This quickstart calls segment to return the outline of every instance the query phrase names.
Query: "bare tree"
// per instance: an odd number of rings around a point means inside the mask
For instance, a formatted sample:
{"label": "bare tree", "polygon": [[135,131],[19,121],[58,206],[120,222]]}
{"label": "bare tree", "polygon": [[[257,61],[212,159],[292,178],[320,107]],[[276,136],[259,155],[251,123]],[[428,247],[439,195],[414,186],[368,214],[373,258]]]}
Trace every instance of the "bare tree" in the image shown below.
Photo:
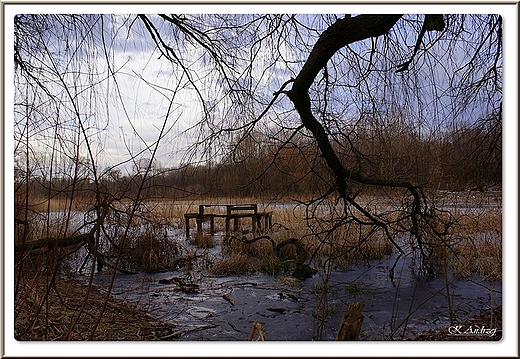
{"label": "bare tree", "polygon": [[[428,259],[434,246],[442,244],[452,222],[439,221],[441,212],[425,193],[428,183],[418,182],[413,177],[389,178],[366,171],[368,158],[354,138],[370,118],[381,123],[400,116],[414,135],[431,138],[447,124],[456,122],[468,117],[491,114],[499,108],[501,99],[501,18],[497,16],[427,15],[395,15],[321,16],[230,16],[202,17],[187,15],[140,16],[161,53],[187,73],[189,69],[171,46],[167,45],[166,32],[161,32],[158,23],[187,39],[185,43],[203,52],[219,76],[218,89],[234,107],[252,115],[241,116],[242,122],[237,123],[234,115],[227,126],[227,114],[219,114],[217,124],[213,123],[211,110],[206,107],[200,127],[209,129],[208,135],[196,143],[207,148],[214,141],[231,132],[240,134],[235,149],[244,141],[250,141],[253,128],[272,113],[274,118],[267,120],[283,128],[310,135],[331,175],[330,179],[321,177],[330,188],[317,198],[306,203],[312,214],[308,217],[323,222],[316,210],[317,206],[330,196],[342,201],[343,213],[323,229],[325,233],[354,221],[382,232],[402,252],[394,238],[410,233],[423,257],[425,274],[429,271]],[[396,213],[378,214],[357,200],[363,188],[388,188],[388,194],[403,199]],[[284,67],[292,76],[280,84],[271,99],[262,97],[263,76],[276,67]],[[236,49],[236,43],[244,43],[251,35],[251,28],[256,31],[256,41],[245,49]],[[241,86],[252,78],[255,65],[263,69],[253,86]],[[282,117],[276,113],[291,111],[282,94],[291,101],[295,111]],[[234,42],[228,41],[229,27],[237,35]],[[290,138],[280,141],[280,149],[286,145]],[[476,106],[481,114],[471,113]],[[460,49],[468,53],[460,57]],[[309,163],[310,172],[314,164]]]}
{"label": "bare tree", "polygon": [[[113,267],[112,282],[117,270],[123,270],[120,260],[133,225],[141,219],[147,190],[163,169],[157,166],[159,154],[185,141],[180,168],[190,170],[199,163],[210,169],[228,164],[248,164],[244,185],[261,182],[275,168],[297,182],[310,177],[314,192],[310,198],[298,198],[297,204],[306,209],[309,234],[320,239],[315,256],[323,246],[336,243],[336,233],[355,230],[361,233],[356,244],[338,243],[344,251],[353,251],[374,235],[383,235],[399,252],[416,251],[420,253],[419,275],[432,273],[432,256],[435,248],[451,248],[446,238],[457,219],[437,206],[433,192],[442,176],[418,176],[423,156],[441,153],[437,148],[423,149],[416,143],[438,143],[450,128],[474,124],[477,119],[493,119],[485,129],[491,136],[483,149],[477,148],[459,161],[473,158],[480,162],[482,153],[500,154],[502,82],[502,40],[500,15],[239,15],[141,14],[133,16],[81,15],[17,15],[15,19],[15,142],[16,248],[21,260],[17,262],[17,289],[24,293],[24,260],[36,249],[48,248],[44,286],[47,294],[51,291],[62,257],[85,247],[92,258],[92,274],[95,264]],[[161,97],[162,117],[147,128],[139,128],[123,89],[128,78]],[[127,74],[123,55],[137,56],[136,51],[161,60],[162,70],[146,76],[136,70]],[[67,203],[64,224],[58,233],[51,233],[53,214],[51,200],[63,197]],[[107,166],[106,144],[120,136],[111,131],[120,124],[123,156]],[[40,233],[30,226],[41,213],[31,197],[35,183],[46,190],[39,202],[47,205]],[[85,196],[89,215],[79,229],[70,216],[81,194]],[[124,226],[118,243],[102,224],[116,213]],[[177,127],[183,110],[194,109],[193,121],[183,127],[182,136],[170,137]],[[393,210],[382,212],[372,194],[378,193],[392,200]],[[85,307],[86,299],[65,338],[69,338]],[[123,210],[114,203],[130,199],[131,205]],[[117,253],[113,262],[108,261],[107,245]],[[125,179],[121,174],[127,166],[137,169]],[[145,108],[134,108],[137,117],[149,115]],[[28,295],[19,295],[17,306],[26,304]],[[297,171],[287,171],[297,157]],[[37,314],[47,305],[44,299],[36,309]],[[97,316],[91,339],[104,312]],[[330,268],[335,258],[329,258],[323,268]]]}

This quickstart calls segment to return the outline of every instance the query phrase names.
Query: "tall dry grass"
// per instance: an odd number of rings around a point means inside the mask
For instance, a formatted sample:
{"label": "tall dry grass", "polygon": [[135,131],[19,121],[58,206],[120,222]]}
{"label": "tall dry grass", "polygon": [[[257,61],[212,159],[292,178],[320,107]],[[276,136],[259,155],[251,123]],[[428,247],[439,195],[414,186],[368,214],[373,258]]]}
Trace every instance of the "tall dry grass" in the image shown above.
{"label": "tall dry grass", "polygon": [[[477,273],[482,279],[500,281],[502,277],[502,256],[503,252],[502,233],[502,211],[501,206],[477,206],[475,201],[471,204],[453,208],[451,212],[453,216],[453,225],[444,242],[435,249],[434,258],[437,263],[448,263],[449,267],[457,278],[466,278]],[[464,198],[464,202],[468,203],[468,199]]]}
{"label": "tall dry grass", "polygon": [[[72,199],[68,198],[65,196],[57,196],[50,198],[41,197],[37,196],[29,196],[26,206],[28,208],[29,212],[36,213],[55,212],[66,211],[70,209],[74,211],[79,211],[86,210],[94,205],[94,200],[78,196]],[[19,203],[25,203],[25,199],[20,199]]]}
{"label": "tall dry grass", "polygon": [[[214,264],[212,273],[221,275],[230,274],[248,273],[254,271],[262,271],[273,274],[286,274],[295,270],[296,266],[302,264],[321,265],[325,260],[329,263],[333,262],[335,268],[348,268],[352,263],[363,260],[379,259],[392,253],[393,247],[381,230],[373,231],[368,227],[353,223],[346,224],[319,234],[310,233],[305,209],[300,207],[280,206],[273,206],[273,225],[268,235],[270,240],[256,241],[250,244],[245,236],[243,241],[241,235],[231,241],[231,245],[224,248],[223,257]],[[277,247],[290,238],[298,239],[299,248],[295,245],[285,245],[275,254],[273,248]]]}
{"label": "tall dry grass", "polygon": [[[443,198],[437,198],[439,205],[450,206],[453,224],[443,243],[436,247],[433,258],[441,268],[444,258],[457,277],[468,277],[475,272],[485,278],[501,279],[502,269],[502,218],[501,207],[492,206],[502,200],[497,193],[488,194],[462,193],[443,193]],[[309,220],[306,207],[272,203],[258,206],[260,211],[272,211],[274,223],[268,234],[276,245],[289,238],[298,238],[309,255],[318,264],[326,260],[334,263],[335,268],[346,268],[357,261],[377,259],[391,254],[395,248],[382,231],[354,223],[346,223],[328,231],[333,226],[333,221],[327,222],[327,216],[336,216],[335,208],[326,206],[320,209],[323,213],[314,212],[317,218]],[[125,249],[125,263],[133,257],[138,266],[148,269],[168,266],[165,256],[177,254],[165,250],[164,234],[158,234],[156,229],[162,226],[171,226],[184,229],[184,213],[197,212],[199,204],[257,203],[253,198],[216,198],[202,201],[176,201],[172,200],[146,201],[140,204],[137,215],[132,224],[139,232],[131,235],[135,238],[140,238],[139,242]],[[295,247],[286,245],[276,256],[271,243],[264,241],[249,243],[237,241],[223,251],[223,257],[214,264],[214,274],[248,272],[261,270],[274,273],[288,267],[287,263],[295,262],[297,255]],[[74,230],[73,226],[66,226],[66,217],[57,217],[50,221],[35,221],[27,238],[40,238],[46,236],[64,236],[63,229]],[[57,198],[50,201],[34,200],[32,210],[62,210],[69,207],[70,202]],[[359,200],[376,212],[387,211],[394,198],[373,198],[367,196]],[[214,238],[205,233],[191,238],[192,244],[203,249],[212,248],[215,244]],[[111,204],[117,209],[125,213],[134,204],[129,202],[119,202]],[[224,231],[224,221],[215,220],[216,231]],[[206,208],[207,212],[226,211],[221,208]],[[78,201],[76,207],[80,208],[83,204]],[[122,223],[112,223],[117,226]]]}
{"label": "tall dry grass", "polygon": [[280,269],[278,268],[280,261],[275,252],[272,242],[266,238],[248,243],[247,237],[231,237],[222,247],[222,256],[213,263],[211,270],[212,274],[221,276],[226,275],[249,274],[260,272],[267,273],[273,275],[279,273]]}
{"label": "tall dry grass", "polygon": [[139,227],[131,228],[130,232],[126,234],[126,239],[116,237],[111,240],[117,245],[112,248],[113,256],[119,258],[120,267],[132,271],[140,271],[147,272],[160,270],[174,268],[177,259],[181,253],[178,243],[170,238],[167,234],[164,227],[151,224],[144,227]]}

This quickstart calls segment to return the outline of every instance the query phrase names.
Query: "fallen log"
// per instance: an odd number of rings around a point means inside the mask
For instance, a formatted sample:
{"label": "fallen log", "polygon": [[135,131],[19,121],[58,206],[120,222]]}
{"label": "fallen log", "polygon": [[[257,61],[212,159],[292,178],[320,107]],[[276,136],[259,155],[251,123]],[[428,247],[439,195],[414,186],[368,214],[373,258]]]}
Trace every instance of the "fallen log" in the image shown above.
{"label": "fallen log", "polygon": [[180,290],[185,293],[199,293],[199,285],[197,284],[183,284],[179,285],[179,287]]}
{"label": "fallen log", "polygon": [[217,325],[197,325],[199,326],[195,326],[179,330],[171,334],[161,337],[161,340],[165,340],[174,338],[178,338],[184,334],[196,331],[208,329],[217,327]]}
{"label": "fallen log", "polygon": [[159,280],[160,285],[161,284],[173,284],[177,285],[178,288],[185,293],[198,293],[199,291],[199,285],[197,284],[192,283],[188,283],[183,279],[179,277],[174,277],[170,279],[163,279]]}
{"label": "fallen log", "polygon": [[86,233],[62,238],[46,238],[28,242],[15,243],[15,252],[24,252],[31,251],[42,248],[66,247],[78,244],[82,244],[89,240],[93,240],[93,234],[89,233]]}
{"label": "fallen log", "polygon": [[[94,221],[89,223],[94,224],[93,228],[88,232],[61,238],[44,238],[32,241],[23,241],[15,244],[15,252],[24,252],[36,250],[42,248],[52,248],[65,247],[90,242],[90,244],[94,243],[95,236],[103,223],[109,208],[107,203],[103,202],[100,206],[100,216]],[[74,232],[79,233],[81,228]]]}
{"label": "fallen log", "polygon": [[233,300],[231,299],[229,295],[225,294],[222,297],[226,300],[232,305],[235,306],[235,304]]}

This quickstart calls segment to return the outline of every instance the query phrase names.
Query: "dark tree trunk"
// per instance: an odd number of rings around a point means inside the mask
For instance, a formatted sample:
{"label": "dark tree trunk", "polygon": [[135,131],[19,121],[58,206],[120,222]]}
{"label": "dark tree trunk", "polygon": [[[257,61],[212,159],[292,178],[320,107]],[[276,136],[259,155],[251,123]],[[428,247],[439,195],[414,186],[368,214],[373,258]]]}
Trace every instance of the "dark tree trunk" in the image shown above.
{"label": "dark tree trunk", "polygon": [[332,147],[324,128],[314,116],[311,109],[311,102],[308,92],[320,70],[324,68],[333,55],[340,49],[346,45],[372,37],[380,36],[387,33],[403,15],[361,15],[356,17],[340,19],[324,31],[316,43],[301,71],[295,79],[292,88],[287,95],[293,103],[301,118],[303,124],[315,137],[323,157],[336,178],[338,192],[345,199],[347,194],[347,179],[369,184],[394,186],[410,188],[414,187],[409,183],[374,179],[365,177],[359,173],[348,170],[343,164]]}

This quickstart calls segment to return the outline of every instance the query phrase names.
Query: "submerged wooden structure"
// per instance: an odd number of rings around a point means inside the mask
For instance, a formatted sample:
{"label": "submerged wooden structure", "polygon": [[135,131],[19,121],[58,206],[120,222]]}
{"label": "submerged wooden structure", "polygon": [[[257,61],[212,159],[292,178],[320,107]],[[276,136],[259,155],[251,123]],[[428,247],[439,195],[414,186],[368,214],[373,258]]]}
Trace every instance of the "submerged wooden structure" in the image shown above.
{"label": "submerged wooden structure", "polygon": [[[215,235],[215,218],[221,218],[225,219],[225,232],[226,238],[229,238],[233,228],[233,232],[237,232],[239,228],[241,219],[247,218],[251,220],[251,229],[254,234],[265,233],[272,225],[272,212],[258,212],[258,204],[238,204],[226,205],[204,204],[199,206],[199,211],[196,213],[188,213],[184,214],[186,231],[186,238],[190,237],[191,220],[194,219],[196,223],[197,234],[202,234],[203,222],[209,222],[211,235]],[[217,208],[220,207],[226,207],[225,213],[209,212],[205,211],[205,208]],[[233,226],[231,228],[231,222],[233,222]]]}

